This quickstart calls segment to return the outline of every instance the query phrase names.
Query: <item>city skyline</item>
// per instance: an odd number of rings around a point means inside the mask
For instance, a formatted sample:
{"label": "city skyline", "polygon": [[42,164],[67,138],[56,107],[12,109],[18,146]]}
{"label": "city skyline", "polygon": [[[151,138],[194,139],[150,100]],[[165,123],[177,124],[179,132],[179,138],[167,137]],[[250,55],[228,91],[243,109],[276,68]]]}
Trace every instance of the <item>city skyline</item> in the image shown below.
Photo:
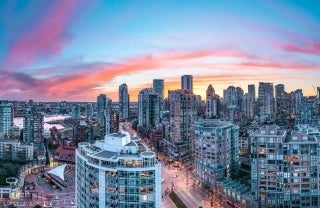
{"label": "city skyline", "polygon": [[256,90],[259,82],[272,82],[276,84],[284,84],[287,92],[302,88],[304,95],[315,95],[313,86],[320,86],[320,40],[318,35],[320,30],[320,8],[316,6],[317,1],[247,1],[240,4],[229,1],[148,1],[35,1],[15,1],[3,0],[0,7],[0,29],[2,36],[0,43],[0,99],[47,101],[95,101],[99,94],[105,94],[114,101],[118,101],[118,89],[121,84],[126,83],[131,101],[136,101],[140,90],[152,87],[152,79],[164,79],[164,91],[167,98],[167,91],[181,88],[180,76],[187,74],[192,75],[194,92],[205,98],[206,90],[211,83],[218,95],[223,96],[222,90],[230,86],[241,86],[246,93],[248,84],[255,84]]}

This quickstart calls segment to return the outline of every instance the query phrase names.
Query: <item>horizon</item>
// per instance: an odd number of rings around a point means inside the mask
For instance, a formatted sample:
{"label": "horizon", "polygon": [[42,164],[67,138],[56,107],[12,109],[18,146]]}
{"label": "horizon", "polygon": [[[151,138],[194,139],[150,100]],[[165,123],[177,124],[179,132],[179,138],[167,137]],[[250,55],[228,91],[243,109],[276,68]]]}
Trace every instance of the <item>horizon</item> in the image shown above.
{"label": "horizon", "polygon": [[[3,100],[7,100],[13,102],[27,102],[31,100],[34,102],[41,102],[45,103],[58,102],[66,102],[73,103],[71,102],[78,103],[95,103],[97,102],[97,98],[100,94],[104,94],[109,98],[108,94],[104,93],[101,93],[96,95],[95,100],[84,101],[80,101],[68,100],[70,101],[64,100],[54,100],[50,101],[42,100],[35,100],[31,98],[30,99],[26,98],[25,100],[16,100],[0,99]],[[311,95],[305,95],[303,91],[302,89],[302,92],[304,97],[313,97],[317,96],[317,95],[314,88],[313,89],[313,94]],[[199,95],[201,96],[201,100],[204,101],[206,100],[206,96],[205,95],[206,91],[204,91],[204,95],[194,93],[195,95]],[[255,85],[256,97],[255,97],[257,100],[258,96],[258,86]],[[289,92],[285,87],[285,92],[289,94],[289,93],[293,92],[299,89],[290,90]],[[167,99],[168,97],[168,91],[164,93],[164,99]],[[223,96],[223,92],[222,94],[218,94],[217,92],[214,93],[220,97],[220,98],[224,98]],[[138,100],[130,100],[130,103],[138,103]],[[248,93],[248,90],[242,88],[244,92],[244,94]],[[113,103],[116,103],[120,101],[111,99]],[[174,89],[169,89],[172,90],[178,90],[182,88],[176,88]],[[282,84],[281,83],[278,83],[274,85],[273,84],[273,88],[278,84]],[[224,89],[226,90],[228,86],[225,88]],[[152,86],[148,87],[151,88],[152,88]],[[237,87],[239,86],[235,86],[233,87]],[[232,86],[234,85],[229,85]],[[131,98],[130,94],[129,95]]]}
{"label": "horizon", "polygon": [[258,93],[258,82],[271,82],[275,84],[284,84],[287,92],[302,88],[304,96],[315,96],[314,87],[320,86],[320,7],[315,6],[318,1],[248,1],[237,3],[230,1],[143,1],[88,1],[80,0],[34,1],[4,0],[0,7],[1,24],[0,57],[0,100],[33,100],[39,102],[95,102],[98,94],[105,94],[115,102],[118,102],[118,87],[123,83],[127,84],[131,102],[137,102],[139,90],[152,87],[152,79],[164,79],[165,98],[169,90],[180,89],[180,76],[187,74],[193,75],[194,92],[204,100],[207,88],[210,83],[221,98],[224,90],[229,86],[241,87],[247,93],[247,84],[254,84]]}

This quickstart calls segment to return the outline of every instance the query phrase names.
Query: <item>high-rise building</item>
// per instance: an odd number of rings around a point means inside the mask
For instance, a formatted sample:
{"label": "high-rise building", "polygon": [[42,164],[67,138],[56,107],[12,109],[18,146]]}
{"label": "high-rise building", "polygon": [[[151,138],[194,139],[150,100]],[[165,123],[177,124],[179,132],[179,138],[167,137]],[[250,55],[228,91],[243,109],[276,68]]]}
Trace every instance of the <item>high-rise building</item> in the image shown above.
{"label": "high-rise building", "polygon": [[114,133],[106,136],[104,140],[99,140],[92,144],[88,143],[79,143],[76,153],[76,177],[75,181],[76,191],[76,203],[78,208],[97,207],[108,207],[112,208],[119,207],[134,207],[147,208],[152,207],[157,208],[161,208],[161,164],[157,161],[155,152],[150,151],[141,143],[139,139],[131,139],[128,132],[122,132],[120,133]]}
{"label": "high-rise building", "polygon": [[315,113],[318,115],[320,115],[320,87],[317,87],[317,93],[315,103]]}
{"label": "high-rise building", "polygon": [[107,96],[104,94],[100,94],[97,98],[97,116],[100,123],[104,120],[104,112],[107,106]]}
{"label": "high-rise building", "polygon": [[154,79],[153,82],[153,87],[154,91],[160,95],[160,118],[164,117],[163,116],[164,106],[164,80],[160,79]]}
{"label": "high-rise building", "polygon": [[259,82],[259,88],[257,104],[258,106],[258,114],[261,122],[273,120],[275,111],[274,108],[275,108],[274,103],[274,96],[273,83],[271,83]]}
{"label": "high-rise building", "polygon": [[247,93],[244,95],[243,104],[243,109],[244,115],[247,120],[253,120],[255,115],[254,110],[254,103],[255,105],[254,97],[252,96]]}
{"label": "high-rise building", "polygon": [[169,98],[169,112],[170,120],[169,129],[170,135],[164,139],[164,145],[167,152],[172,159],[178,161],[183,161],[188,160],[193,158],[194,152],[194,122],[197,117],[197,109],[196,97],[191,90],[177,90],[173,91],[169,91],[168,100]]}
{"label": "high-rise building", "polygon": [[158,125],[160,121],[160,95],[151,88],[147,88],[140,91],[138,97],[138,109],[139,107],[138,116],[138,125],[143,128],[147,129],[151,129],[156,127],[156,125]]}
{"label": "high-rise building", "polygon": [[192,75],[185,75],[181,76],[181,89],[184,90],[189,90],[193,91],[193,79]]}
{"label": "high-rise building", "polygon": [[113,111],[111,112],[110,123],[110,134],[113,133],[115,133],[119,131],[119,113],[115,111]]}
{"label": "high-rise building", "polygon": [[75,103],[75,104],[72,105],[72,117],[75,118],[80,118],[80,104]]}
{"label": "high-rise building", "polygon": [[7,137],[9,135],[10,131],[10,129],[13,125],[13,106],[12,104],[7,102],[8,101],[0,101],[0,134],[1,134]]}
{"label": "high-rise building", "polygon": [[283,84],[279,84],[275,86],[275,107],[276,113],[280,113],[283,102],[284,99],[285,101],[286,94],[285,89]]}
{"label": "high-rise building", "polygon": [[207,118],[211,118],[215,116],[217,116],[218,101],[215,94],[215,91],[211,84],[210,84],[207,89],[206,94],[206,102],[205,117]]}
{"label": "high-rise building", "polygon": [[238,136],[239,132],[239,127],[233,124],[228,122],[215,119],[208,119],[195,122],[195,173],[201,181],[202,183],[207,185],[213,188],[216,180],[221,179],[225,177],[230,177],[233,173],[235,176],[238,172],[239,156]]}
{"label": "high-rise building", "polygon": [[31,104],[27,107],[23,120],[23,141],[29,144],[33,143],[34,145],[35,150],[39,150],[41,147],[43,141],[44,123],[44,115],[43,113],[38,111],[36,107]]}
{"label": "high-rise building", "polygon": [[295,89],[294,96],[295,110],[295,114],[299,116],[300,116],[301,111],[302,107],[303,99],[303,94],[302,89],[297,89],[296,91]]}
{"label": "high-rise building", "polygon": [[288,124],[288,122],[287,118],[294,112],[293,107],[294,109],[293,102],[291,102],[290,94],[289,94],[285,91],[285,87],[283,84],[279,84],[275,86],[275,108],[276,124],[279,125],[283,126],[287,124]]}
{"label": "high-rise building", "polygon": [[248,87],[248,95],[252,97],[253,97],[253,98],[255,102],[256,96],[255,89],[255,85],[253,84],[249,84]]}
{"label": "high-rise building", "polygon": [[130,118],[129,117],[129,107],[130,103],[129,99],[128,88],[126,84],[123,84],[119,86],[119,119],[121,120]]}
{"label": "high-rise building", "polygon": [[87,103],[86,106],[86,114],[87,118],[91,118],[93,115],[93,107],[92,103]]}
{"label": "high-rise building", "polygon": [[162,79],[154,79],[153,82],[153,87],[154,91],[160,95],[162,99],[164,96],[164,80]]}
{"label": "high-rise building", "polygon": [[78,123],[73,126],[73,138],[76,144],[76,145],[81,142],[92,142],[93,140],[93,127],[88,121],[88,123],[84,121],[79,121]]}
{"label": "high-rise building", "polygon": [[256,200],[261,208],[268,207],[281,207],[300,208],[298,207],[310,208],[319,207],[319,184],[320,182],[318,160],[319,162],[319,144],[320,134],[318,130],[312,130],[308,129],[290,132],[284,130],[280,130],[277,126],[265,126],[250,135],[251,147],[251,188],[253,200]]}
{"label": "high-rise building", "polygon": [[239,121],[242,117],[241,112],[242,114],[243,104],[243,93],[244,95],[243,89],[239,87],[229,86],[224,92],[225,113],[226,119],[232,121]]}
{"label": "high-rise building", "polygon": [[98,118],[100,125],[100,137],[103,138],[106,134],[110,134],[111,133],[110,126],[111,126],[110,122],[112,111],[112,100],[108,98],[105,94],[100,94],[97,99],[97,106]]}

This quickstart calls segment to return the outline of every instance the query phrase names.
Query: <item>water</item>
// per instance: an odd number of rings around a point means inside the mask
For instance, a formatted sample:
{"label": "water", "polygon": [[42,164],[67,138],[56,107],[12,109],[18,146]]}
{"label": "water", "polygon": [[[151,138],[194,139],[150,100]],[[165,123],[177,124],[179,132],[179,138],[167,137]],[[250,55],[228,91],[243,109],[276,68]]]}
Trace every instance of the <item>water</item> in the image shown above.
{"label": "water", "polygon": [[[55,120],[62,120],[66,118],[67,118],[71,117],[67,115],[53,115],[51,116],[44,116],[44,133],[49,133],[49,129],[55,126],[58,130],[64,129],[64,126],[63,126],[59,124],[48,124],[47,122]],[[15,117],[14,120],[14,124],[20,128],[21,130],[23,127],[23,117]]]}

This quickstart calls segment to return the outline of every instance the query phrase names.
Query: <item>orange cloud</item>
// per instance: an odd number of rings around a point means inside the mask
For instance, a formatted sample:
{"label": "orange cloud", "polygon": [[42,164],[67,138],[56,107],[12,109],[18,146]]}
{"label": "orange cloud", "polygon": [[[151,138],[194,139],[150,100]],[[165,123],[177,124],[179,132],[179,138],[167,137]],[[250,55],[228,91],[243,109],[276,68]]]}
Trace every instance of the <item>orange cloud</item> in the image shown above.
{"label": "orange cloud", "polygon": [[[291,62],[285,61],[271,61],[260,59],[256,59],[252,60],[251,56],[244,53],[226,49],[218,49],[210,51],[203,51],[168,53],[131,59],[118,64],[102,63],[90,64],[79,66],[75,66],[72,71],[76,73],[63,76],[55,76],[51,78],[41,79],[36,79],[32,77],[21,74],[10,74],[6,75],[5,81],[1,88],[2,90],[13,89],[6,95],[13,94],[12,90],[17,93],[16,95],[35,99],[46,100],[67,100],[82,101],[86,100],[94,101],[99,93],[106,93],[112,100],[117,101],[118,97],[117,86],[113,86],[113,89],[104,88],[104,84],[114,82],[117,78],[123,79],[123,83],[127,82],[126,77],[131,74],[135,74],[143,72],[155,72],[154,76],[140,78],[145,80],[140,84],[138,79],[134,85],[129,86],[130,99],[136,102],[139,91],[144,88],[151,87],[153,78],[161,78],[166,77],[165,82],[165,92],[180,88],[180,74],[189,74],[191,69],[203,69],[202,75],[194,71],[194,85],[195,93],[203,95],[209,83],[221,90],[218,94],[222,95],[222,89],[230,85],[239,86],[241,81],[244,83],[248,83],[259,80],[264,81],[292,79],[303,79],[304,77],[300,75],[291,75],[292,70],[311,70],[316,73],[320,68],[320,66],[314,64],[302,63],[295,61]],[[163,72],[173,71],[175,75],[171,78],[167,78]],[[215,63],[217,57],[221,57],[226,63],[219,62]],[[150,79],[150,84],[146,84],[145,79]],[[229,63],[227,62],[229,58],[235,58]],[[212,63],[210,63],[211,58],[213,58]]]}

